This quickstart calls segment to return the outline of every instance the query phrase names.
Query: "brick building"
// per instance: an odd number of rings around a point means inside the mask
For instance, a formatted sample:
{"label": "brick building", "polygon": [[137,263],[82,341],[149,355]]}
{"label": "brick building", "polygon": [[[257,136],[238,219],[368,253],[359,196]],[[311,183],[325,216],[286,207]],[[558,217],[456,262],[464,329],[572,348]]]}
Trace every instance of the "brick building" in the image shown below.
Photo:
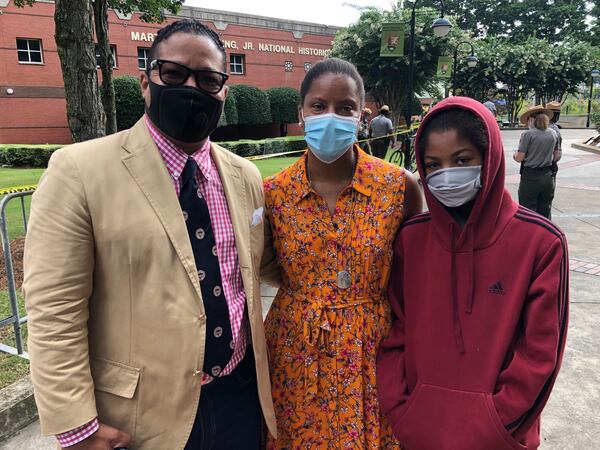
{"label": "brick building", "polygon": [[[66,108],[61,70],[54,37],[54,1],[38,0],[33,7],[17,8],[11,0],[0,0],[0,143],[70,143],[70,133],[67,125]],[[334,36],[338,28],[329,26],[184,6],[177,17],[169,16],[166,21],[171,22],[181,18],[196,18],[219,33],[226,46],[229,63],[230,84],[248,84],[264,89],[271,87],[289,86],[298,89],[306,71],[315,63],[329,54]],[[114,76],[136,75],[148,65],[147,55],[157,30],[166,24],[149,24],[141,21],[138,14],[125,15],[109,10],[109,34],[115,62]]]}

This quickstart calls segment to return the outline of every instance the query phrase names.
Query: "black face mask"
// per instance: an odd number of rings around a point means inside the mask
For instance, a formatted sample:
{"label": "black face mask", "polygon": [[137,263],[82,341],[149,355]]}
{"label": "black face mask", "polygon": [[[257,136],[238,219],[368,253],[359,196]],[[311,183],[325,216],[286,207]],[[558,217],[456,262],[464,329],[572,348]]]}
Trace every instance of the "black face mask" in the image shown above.
{"label": "black face mask", "polygon": [[176,140],[188,143],[200,142],[206,138],[216,129],[224,107],[224,102],[219,100],[197,88],[189,86],[174,86],[160,85],[149,80],[151,99],[151,106],[146,108],[146,112],[151,120],[162,132]]}

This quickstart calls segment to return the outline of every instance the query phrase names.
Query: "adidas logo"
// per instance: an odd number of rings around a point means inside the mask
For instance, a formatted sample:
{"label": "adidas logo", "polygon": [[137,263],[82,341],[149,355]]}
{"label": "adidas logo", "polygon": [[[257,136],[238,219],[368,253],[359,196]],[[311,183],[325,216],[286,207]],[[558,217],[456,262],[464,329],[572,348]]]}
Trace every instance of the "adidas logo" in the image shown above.
{"label": "adidas logo", "polygon": [[500,282],[496,282],[488,288],[488,292],[492,294],[500,295],[504,295],[506,293],[505,292]]}

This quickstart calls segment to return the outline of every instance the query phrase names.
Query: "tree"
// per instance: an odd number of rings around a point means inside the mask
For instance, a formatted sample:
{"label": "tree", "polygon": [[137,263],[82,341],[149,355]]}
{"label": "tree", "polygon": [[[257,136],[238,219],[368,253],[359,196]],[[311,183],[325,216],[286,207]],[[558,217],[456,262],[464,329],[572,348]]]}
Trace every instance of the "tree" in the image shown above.
{"label": "tree", "polygon": [[[459,52],[457,65],[453,80],[455,85],[454,94],[471,97],[479,101],[484,101],[486,97],[496,91],[497,75],[497,68],[498,58],[493,43],[484,40],[473,42],[478,61],[475,67],[469,67],[466,63],[466,53]],[[465,46],[460,49],[469,49]]]}
{"label": "tree", "polygon": [[[381,11],[374,8],[367,8],[362,10],[359,20],[347,28],[340,30],[335,37],[332,55],[350,61],[356,66],[364,81],[366,90],[370,93],[378,104],[387,104],[391,107],[393,116],[396,121],[403,105],[407,103],[407,96],[409,29],[408,25],[410,12],[397,9],[393,11]],[[431,27],[432,21],[439,16],[439,9],[420,8],[418,11],[415,38],[414,91],[418,96],[436,88],[437,82],[435,78],[438,56],[451,53],[446,39],[434,37]],[[394,58],[380,57],[381,26],[382,22],[402,22],[406,24],[405,49],[404,56]]]}
{"label": "tree", "polygon": [[545,73],[545,78],[544,83],[534,89],[537,97],[544,103],[555,100],[560,102],[564,101],[567,95],[578,93],[580,85],[588,82],[593,63],[593,48],[587,43],[568,41],[559,46],[552,46],[549,52],[551,60],[548,69]]}
{"label": "tree", "polygon": [[141,12],[141,20],[148,22],[155,22],[162,23],[165,19],[164,10],[176,14],[184,0],[93,0],[94,21],[99,53],[99,64],[102,74],[102,102],[106,117],[106,134],[111,134],[117,131],[117,123],[115,103],[115,96],[112,76],[113,58],[110,46],[108,24],[108,7],[126,14],[132,13],[137,11]]}
{"label": "tree", "polygon": [[265,90],[269,98],[272,121],[276,123],[280,123],[280,135],[283,136],[287,135],[287,124],[299,121],[298,120],[298,106],[300,103],[300,94],[296,89],[289,87],[278,87]]}
{"label": "tree", "polygon": [[[161,22],[165,20],[165,11],[176,14],[184,0],[91,0],[93,1],[55,0],[55,35],[64,81],[68,120],[74,142],[90,139],[117,131],[114,87],[112,79],[112,69],[113,59],[109,42],[107,8],[118,10],[126,14],[136,11],[141,12],[141,19],[147,22]],[[102,75],[102,94],[99,93],[94,44],[94,28],[98,39],[99,64]],[[17,7],[32,6],[36,0],[14,0]]]}
{"label": "tree", "polygon": [[68,121],[73,142],[78,142],[100,137],[105,134],[105,116],[100,100],[93,42],[93,16],[91,3],[78,0],[55,0],[55,36],[64,82]]}
{"label": "tree", "polygon": [[577,93],[580,85],[588,80],[592,58],[592,47],[586,43],[566,42],[561,45],[553,45],[543,40],[532,38],[520,43],[512,42],[506,38],[496,39],[489,38],[474,43],[478,59],[476,67],[470,68],[463,64],[458,64],[455,79],[457,94],[470,96],[481,101],[488,95],[498,90],[495,83],[499,82],[504,85],[503,91],[507,96],[510,121],[515,122],[524,100],[531,92],[535,93],[539,103],[546,103],[553,100],[563,101],[567,95]]}
{"label": "tree", "polygon": [[[486,0],[445,0],[446,12],[454,17],[459,27],[471,33],[476,37],[495,36],[508,38],[513,41],[524,41],[531,37],[535,37],[554,43],[572,37],[582,40],[598,40],[597,22],[588,18],[596,18],[599,6],[598,1],[592,2],[585,0],[528,0],[524,1],[500,0],[493,2]],[[422,5],[436,6],[440,3],[431,0],[425,0]]]}
{"label": "tree", "polygon": [[271,115],[270,111],[269,98],[266,93],[256,87],[242,84],[229,86],[229,93],[234,92],[238,114],[238,124],[242,125],[261,124],[271,123]]}

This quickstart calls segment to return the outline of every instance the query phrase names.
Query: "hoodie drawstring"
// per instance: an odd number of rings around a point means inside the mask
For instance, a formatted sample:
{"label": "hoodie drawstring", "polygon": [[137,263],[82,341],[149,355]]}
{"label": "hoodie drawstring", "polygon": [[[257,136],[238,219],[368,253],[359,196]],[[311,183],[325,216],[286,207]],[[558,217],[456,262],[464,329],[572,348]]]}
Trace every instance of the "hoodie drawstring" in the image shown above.
{"label": "hoodie drawstring", "polygon": [[455,258],[454,235],[454,225],[451,221],[450,226],[450,238],[451,246],[450,250],[451,256],[451,289],[453,313],[453,325],[456,344],[459,352],[461,353],[465,353],[465,349],[462,328],[460,321],[457,288],[457,278]]}

